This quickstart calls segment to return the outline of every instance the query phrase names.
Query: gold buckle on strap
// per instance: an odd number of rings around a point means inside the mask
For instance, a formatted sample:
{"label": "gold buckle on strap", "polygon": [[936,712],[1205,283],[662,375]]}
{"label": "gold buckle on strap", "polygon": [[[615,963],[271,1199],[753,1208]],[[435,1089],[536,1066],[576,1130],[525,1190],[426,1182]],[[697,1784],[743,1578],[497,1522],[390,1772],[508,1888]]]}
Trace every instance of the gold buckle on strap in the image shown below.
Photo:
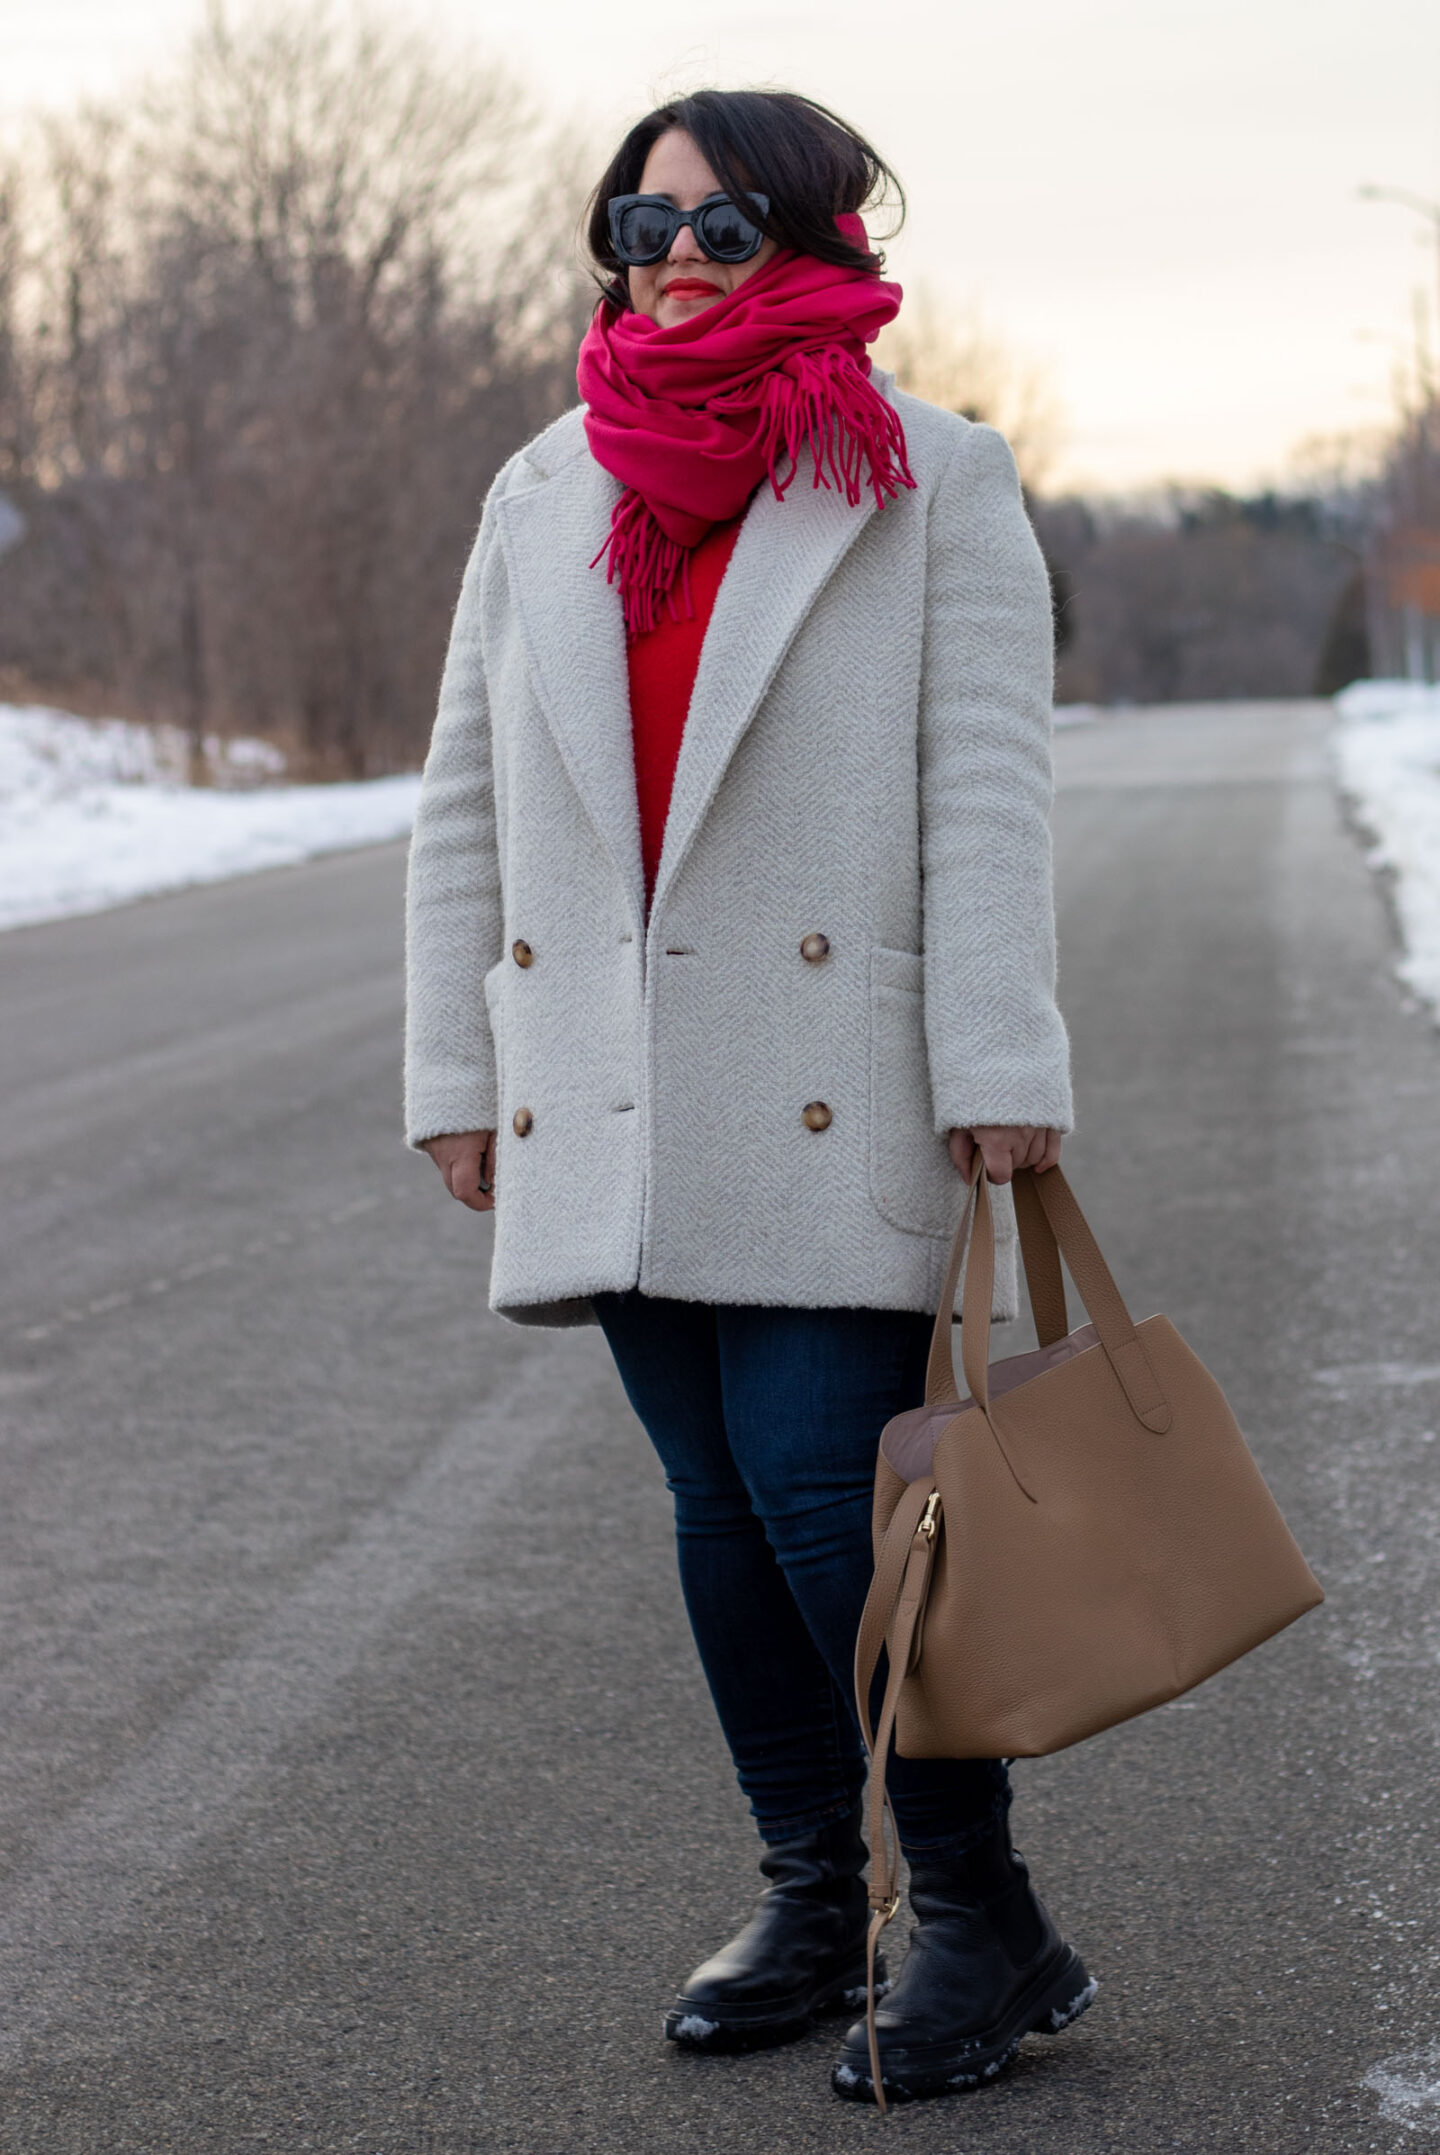
{"label": "gold buckle on strap", "polygon": [[941,1503],[940,1492],[936,1489],[931,1491],[926,1501],[925,1507],[917,1526],[916,1532],[930,1542],[934,1541],[938,1528],[938,1519]]}

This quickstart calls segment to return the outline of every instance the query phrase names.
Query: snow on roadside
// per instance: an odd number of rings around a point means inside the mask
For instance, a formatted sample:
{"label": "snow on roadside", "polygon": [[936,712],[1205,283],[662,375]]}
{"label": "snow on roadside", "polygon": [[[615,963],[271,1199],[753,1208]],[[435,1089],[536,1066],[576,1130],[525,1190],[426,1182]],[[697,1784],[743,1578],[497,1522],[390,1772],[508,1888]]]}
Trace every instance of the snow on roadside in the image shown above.
{"label": "snow on roadside", "polygon": [[324,853],[385,842],[409,833],[420,783],[416,775],[345,784],[288,786],[275,782],[284,760],[271,745],[257,740],[208,744],[215,786],[194,789],[184,783],[184,740],[174,729],[83,719],[43,709],[0,705],[0,929],[104,909],[161,892],[290,864]]}
{"label": "snow on roadside", "polygon": [[1404,948],[1396,968],[1399,978],[1440,1017],[1440,687],[1402,682],[1368,681],[1354,684],[1335,698],[1340,723],[1334,739],[1340,789],[1352,801],[1359,821],[1375,840],[1368,855],[1369,864],[1394,876],[1394,901]]}

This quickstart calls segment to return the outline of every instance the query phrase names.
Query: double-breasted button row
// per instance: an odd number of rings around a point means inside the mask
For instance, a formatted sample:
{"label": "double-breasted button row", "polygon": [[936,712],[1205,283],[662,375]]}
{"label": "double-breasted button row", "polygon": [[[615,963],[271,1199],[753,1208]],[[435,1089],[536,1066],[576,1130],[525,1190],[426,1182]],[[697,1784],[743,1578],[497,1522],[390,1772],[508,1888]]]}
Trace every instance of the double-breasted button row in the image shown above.
{"label": "double-breasted button row", "polygon": [[[817,965],[824,962],[829,955],[831,946],[828,937],[818,931],[811,931],[802,938],[799,951],[806,963]],[[512,956],[516,965],[526,970],[534,963],[534,951],[527,941],[517,938],[512,944]]]}
{"label": "double-breasted button row", "polygon": [[[816,1133],[822,1132],[831,1125],[833,1118],[832,1110],[826,1102],[816,1100],[806,1104],[802,1111],[801,1119],[807,1129]],[[512,1127],[516,1136],[522,1138],[528,1136],[534,1128],[534,1116],[532,1110],[523,1106],[515,1111],[512,1121]],[[629,1104],[620,1111],[629,1111]]]}
{"label": "double-breasted button row", "polygon": [[[819,931],[810,931],[803,936],[799,946],[802,959],[809,965],[821,965],[829,957],[831,946],[828,937]],[[829,1128],[833,1120],[832,1110],[824,1100],[815,1100],[806,1104],[801,1111],[801,1120],[807,1130],[817,1134]]]}

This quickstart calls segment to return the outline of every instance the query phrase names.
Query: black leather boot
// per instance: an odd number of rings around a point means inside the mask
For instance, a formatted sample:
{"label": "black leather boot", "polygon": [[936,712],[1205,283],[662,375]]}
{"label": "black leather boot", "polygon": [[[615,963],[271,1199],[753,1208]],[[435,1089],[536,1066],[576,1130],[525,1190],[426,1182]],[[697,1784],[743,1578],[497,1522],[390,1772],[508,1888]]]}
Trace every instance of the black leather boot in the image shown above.
{"label": "black leather boot", "polygon": [[689,2048],[713,2051],[768,2047],[800,2037],[821,2013],[853,2011],[864,2003],[868,1894],[862,1877],[868,1852],[853,1814],[803,1836],[767,1848],[759,1867],[769,1882],[744,1930],[690,1975],[665,2020],[666,2037]]}
{"label": "black leather boot", "polygon": [[[985,1844],[960,1858],[911,1864],[910,1901],[917,1921],[909,1951],[893,1987],[876,2013],[882,2077],[887,2100],[904,2101],[964,2090],[988,2082],[1013,2060],[1027,2032],[1057,2033],[1087,2009],[1097,1990],[1074,1951],[1064,1943],[1030,1885],[1025,1864],[1010,1848],[1008,1829],[1002,1824]],[[851,2026],[831,2079],[836,2093],[851,2100],[875,2100],[865,2020]]]}

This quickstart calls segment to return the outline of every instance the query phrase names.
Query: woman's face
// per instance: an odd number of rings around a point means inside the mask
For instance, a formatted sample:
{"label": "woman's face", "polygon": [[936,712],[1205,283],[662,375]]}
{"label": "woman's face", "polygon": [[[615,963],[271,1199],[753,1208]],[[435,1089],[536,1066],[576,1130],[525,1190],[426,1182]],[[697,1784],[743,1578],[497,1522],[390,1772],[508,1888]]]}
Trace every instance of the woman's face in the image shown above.
{"label": "woman's face", "polygon": [[[627,284],[632,307],[664,329],[685,321],[732,292],[774,256],[778,243],[767,236],[757,254],[744,263],[728,264],[712,261],[701,249],[689,225],[680,227],[667,257],[655,263],[627,268]],[[724,188],[692,137],[681,129],[671,129],[657,139],[646,159],[637,192],[663,196],[680,210],[692,210]]]}

